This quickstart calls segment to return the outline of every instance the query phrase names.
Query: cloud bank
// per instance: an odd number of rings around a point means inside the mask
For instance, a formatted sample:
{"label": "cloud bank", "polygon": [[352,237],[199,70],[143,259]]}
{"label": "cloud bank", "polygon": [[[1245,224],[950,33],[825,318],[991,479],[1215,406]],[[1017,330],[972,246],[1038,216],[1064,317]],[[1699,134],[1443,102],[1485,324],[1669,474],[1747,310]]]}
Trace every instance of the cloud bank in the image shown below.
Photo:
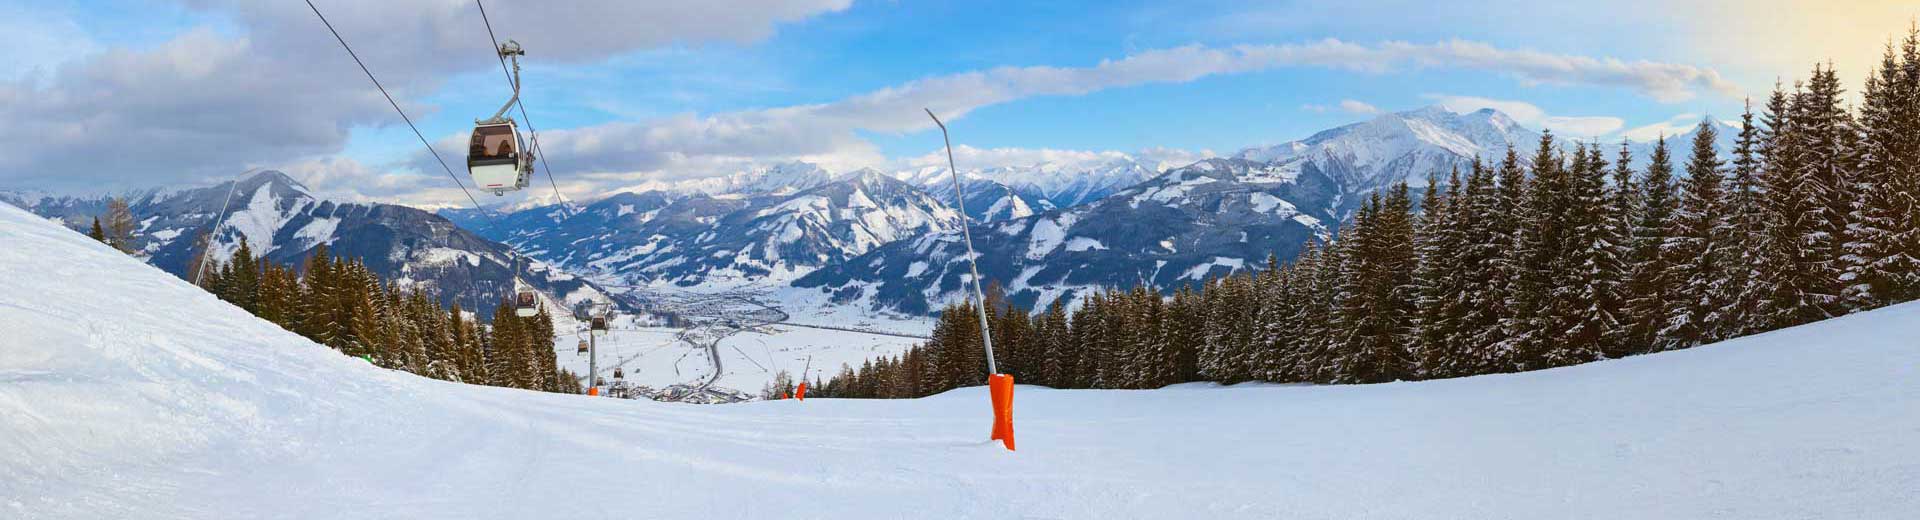
{"label": "cloud bank", "polygon": [[[303,4],[226,0],[190,0],[189,7],[231,20],[245,31],[236,37],[210,28],[193,29],[147,49],[110,48],[0,83],[0,115],[16,130],[0,149],[13,163],[0,172],[0,188],[118,188],[219,179],[252,165],[300,171],[323,190],[349,189],[361,197],[400,197],[415,203],[446,203],[460,199],[424,185],[441,182],[439,168],[420,152],[414,172],[386,171],[335,157],[355,129],[391,127],[397,119]],[[1702,94],[1737,95],[1739,90],[1711,70],[1687,65],[1507,49],[1470,41],[1358,43],[1331,39],[1300,43],[1214,47],[1196,45],[1149,50],[1084,66],[1009,66],[927,77],[822,103],[705,114],[692,113],[543,131],[544,156],[577,194],[733,172],[774,161],[807,160],[838,170],[895,163],[861,134],[904,134],[932,129],[922,107],[955,121],[983,107],[1046,96],[1072,96],[1140,85],[1189,82],[1213,76],[1302,67],[1385,75],[1440,68],[1487,71],[1529,85],[1583,85],[1625,89],[1662,101],[1684,100]],[[769,36],[779,25],[848,8],[848,0],[771,0],[717,5],[696,1],[489,5],[496,29],[538,51],[544,63],[592,64],[638,50],[703,42],[753,43]],[[437,93],[448,75],[491,70],[499,65],[478,49],[488,41],[477,11],[463,2],[421,3],[347,0],[324,3],[329,17],[416,119],[435,110],[417,101]],[[1529,116],[1526,110],[1508,110],[1525,123],[1586,133],[1619,128],[1617,119]],[[1378,113],[1377,107],[1348,98],[1332,108],[1355,114]],[[443,153],[458,150],[459,136],[440,136]]]}

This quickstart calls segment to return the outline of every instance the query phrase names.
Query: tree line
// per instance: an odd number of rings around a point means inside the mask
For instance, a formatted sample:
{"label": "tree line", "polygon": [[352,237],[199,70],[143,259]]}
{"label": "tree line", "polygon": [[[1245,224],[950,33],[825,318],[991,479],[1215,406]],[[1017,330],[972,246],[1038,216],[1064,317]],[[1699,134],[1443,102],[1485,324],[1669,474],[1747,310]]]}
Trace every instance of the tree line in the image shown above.
{"label": "tree line", "polygon": [[[1169,297],[1143,287],[1092,294],[1070,313],[1057,304],[1036,315],[991,296],[986,303],[1000,370],[1025,383],[1064,388],[1153,388],[1181,382],[1377,383],[1535,370],[1688,347],[1910,301],[1920,297],[1920,34],[1910,33],[1898,46],[1890,45],[1866,83],[1858,109],[1843,106],[1843,90],[1832,66],[1815,66],[1810,79],[1773,90],[1757,117],[1748,106],[1728,161],[1720,159],[1715,126],[1703,121],[1677,168],[1663,138],[1640,169],[1624,142],[1612,157],[1593,143],[1562,144],[1545,132],[1526,160],[1510,148],[1504,158],[1433,176],[1417,199],[1404,184],[1371,195],[1329,243],[1309,245],[1296,259],[1178,289]],[[946,306],[928,340],[900,354],[849,367],[809,392],[824,397],[907,398],[985,383],[977,310],[967,303]]]}
{"label": "tree line", "polygon": [[449,381],[565,393],[581,392],[576,375],[558,368],[552,345],[554,326],[545,308],[533,317],[519,318],[508,301],[499,302],[490,325],[468,317],[457,302],[445,309],[427,292],[384,283],[360,261],[333,257],[325,245],[318,246],[302,270],[256,259],[244,235],[230,262],[211,261],[199,285],[221,299],[313,341],[381,367]]}

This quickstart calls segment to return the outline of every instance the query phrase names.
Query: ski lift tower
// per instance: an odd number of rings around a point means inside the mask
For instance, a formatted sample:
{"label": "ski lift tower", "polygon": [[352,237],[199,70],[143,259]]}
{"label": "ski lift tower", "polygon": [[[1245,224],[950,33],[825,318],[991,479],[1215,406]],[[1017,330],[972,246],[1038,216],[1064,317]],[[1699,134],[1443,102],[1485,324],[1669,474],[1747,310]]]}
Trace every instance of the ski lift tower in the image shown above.
{"label": "ski lift tower", "polygon": [[598,390],[597,357],[597,337],[607,334],[610,328],[611,303],[601,310],[590,317],[588,335],[589,379],[590,387],[587,395],[594,396],[599,395]]}

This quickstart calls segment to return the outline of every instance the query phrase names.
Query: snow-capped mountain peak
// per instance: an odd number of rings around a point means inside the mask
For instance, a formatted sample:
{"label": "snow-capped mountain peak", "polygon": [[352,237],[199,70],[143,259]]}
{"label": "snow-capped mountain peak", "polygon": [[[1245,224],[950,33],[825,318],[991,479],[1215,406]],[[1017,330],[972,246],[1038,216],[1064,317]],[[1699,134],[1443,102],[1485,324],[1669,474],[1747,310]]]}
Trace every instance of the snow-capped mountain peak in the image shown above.
{"label": "snow-capped mountain peak", "polygon": [[1496,157],[1510,146],[1525,146],[1537,140],[1540,134],[1521,126],[1509,116],[1496,110],[1484,109],[1463,114],[1435,105],[1408,111],[1382,114],[1368,120],[1319,132],[1305,139],[1269,146],[1244,149],[1234,156],[1241,159],[1289,165],[1293,168],[1315,168],[1338,180],[1351,192],[1366,192],[1402,181],[1418,184],[1430,173],[1447,169],[1475,157]]}
{"label": "snow-capped mountain peak", "polygon": [[735,182],[734,191],[756,193],[786,194],[805,190],[833,181],[836,176],[816,164],[794,161],[775,165],[742,173]]}

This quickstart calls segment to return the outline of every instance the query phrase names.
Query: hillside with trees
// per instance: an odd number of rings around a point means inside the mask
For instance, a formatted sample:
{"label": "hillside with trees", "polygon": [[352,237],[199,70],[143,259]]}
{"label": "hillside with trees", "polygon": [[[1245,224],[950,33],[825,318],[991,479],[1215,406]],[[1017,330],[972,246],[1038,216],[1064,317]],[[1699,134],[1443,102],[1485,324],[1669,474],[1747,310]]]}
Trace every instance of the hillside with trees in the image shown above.
{"label": "hillside with trees", "polygon": [[[1105,291],[1072,312],[1054,306],[1036,315],[991,296],[986,303],[999,367],[1022,383],[1064,388],[1153,388],[1181,382],[1372,383],[1529,371],[1694,346],[1883,307],[1920,298],[1920,32],[1889,48],[1866,83],[1858,109],[1847,108],[1841,83],[1831,66],[1815,66],[1809,80],[1775,90],[1756,114],[1747,109],[1730,160],[1722,160],[1713,125],[1703,122],[1692,142],[1657,146],[1641,169],[1624,144],[1612,155],[1595,143],[1561,143],[1546,133],[1525,161],[1512,149],[1500,161],[1432,175],[1417,201],[1404,184],[1373,194],[1330,243],[1312,244],[1294,261],[1208,281],[1166,297],[1145,288]],[[830,397],[912,398],[985,382],[976,310],[964,303],[946,308],[928,341],[900,355],[843,370],[810,393]]]}
{"label": "hillside with trees", "polygon": [[504,299],[497,305],[492,323],[482,323],[456,304],[443,309],[430,294],[383,283],[363,262],[334,257],[323,244],[300,270],[257,259],[243,236],[231,262],[210,264],[201,286],[221,299],[292,332],[378,366],[449,381],[573,394],[582,391],[576,376],[557,367],[551,343],[554,332],[551,317],[544,308],[536,316],[521,318]]}

